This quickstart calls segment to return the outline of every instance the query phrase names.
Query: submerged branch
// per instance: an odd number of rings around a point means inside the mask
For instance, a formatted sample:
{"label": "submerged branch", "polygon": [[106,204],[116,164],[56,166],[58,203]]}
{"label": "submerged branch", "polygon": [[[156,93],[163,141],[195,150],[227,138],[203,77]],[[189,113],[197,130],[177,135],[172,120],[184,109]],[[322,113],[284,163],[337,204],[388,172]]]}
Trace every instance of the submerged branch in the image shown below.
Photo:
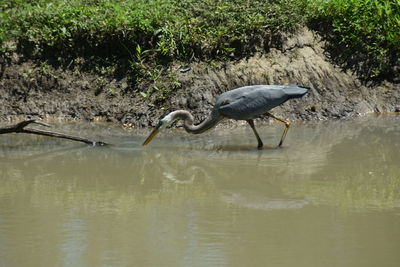
{"label": "submerged branch", "polygon": [[3,127],[0,127],[0,134],[15,133],[23,133],[40,135],[58,138],[66,139],[74,141],[82,142],[90,145],[97,146],[103,146],[108,145],[110,144],[100,141],[95,141],[75,136],[65,134],[56,132],[42,130],[30,128],[24,128],[30,124],[37,124],[43,126],[50,127],[50,125],[40,122],[38,122],[34,120],[26,120],[16,124]]}

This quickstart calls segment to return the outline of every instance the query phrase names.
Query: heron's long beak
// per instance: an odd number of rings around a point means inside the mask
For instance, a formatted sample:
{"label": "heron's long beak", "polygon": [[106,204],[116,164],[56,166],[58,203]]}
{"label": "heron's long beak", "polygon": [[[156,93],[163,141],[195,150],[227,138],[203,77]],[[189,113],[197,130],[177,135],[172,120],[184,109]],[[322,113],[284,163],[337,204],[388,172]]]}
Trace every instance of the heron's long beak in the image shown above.
{"label": "heron's long beak", "polygon": [[144,146],[151,142],[152,139],[160,132],[159,128],[161,127],[157,126],[150,134],[147,138],[143,143],[142,145]]}

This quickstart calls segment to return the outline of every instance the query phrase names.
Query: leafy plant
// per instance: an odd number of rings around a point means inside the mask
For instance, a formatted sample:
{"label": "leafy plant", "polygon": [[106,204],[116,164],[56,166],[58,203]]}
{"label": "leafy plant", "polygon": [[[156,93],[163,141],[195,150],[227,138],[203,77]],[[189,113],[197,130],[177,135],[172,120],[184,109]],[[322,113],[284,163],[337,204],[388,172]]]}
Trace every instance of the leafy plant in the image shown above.
{"label": "leafy plant", "polygon": [[83,71],[95,71],[102,75],[118,76],[129,75],[134,87],[147,79],[154,80],[152,72],[161,68],[165,70],[172,61],[177,60],[184,62],[200,60],[212,62],[231,60],[248,56],[263,49],[268,50],[269,41],[281,33],[294,30],[300,25],[308,23],[325,34],[331,42],[331,52],[338,63],[355,70],[366,77],[379,78],[391,76],[393,65],[398,64],[400,41],[400,0],[394,0],[202,0],[120,0],[116,1],[100,0],[9,0],[0,2],[0,44],[3,51],[15,46],[15,51],[30,59],[48,62],[53,65]]}
{"label": "leafy plant", "polygon": [[331,44],[330,50],[337,61],[346,67],[353,69],[361,75],[369,79],[390,78],[394,75],[392,66],[396,65],[400,65],[399,59],[400,53],[400,0],[332,0],[328,1],[320,0],[316,1],[310,1],[309,8],[310,21],[320,29],[323,29]]}

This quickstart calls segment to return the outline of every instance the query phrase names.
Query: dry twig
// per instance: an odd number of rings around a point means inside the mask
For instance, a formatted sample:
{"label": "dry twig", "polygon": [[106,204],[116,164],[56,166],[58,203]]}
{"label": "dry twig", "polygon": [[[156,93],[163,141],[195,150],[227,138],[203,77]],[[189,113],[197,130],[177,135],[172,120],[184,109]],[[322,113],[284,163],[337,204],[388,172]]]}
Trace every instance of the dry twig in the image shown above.
{"label": "dry twig", "polygon": [[101,146],[110,145],[106,143],[101,141],[95,141],[75,136],[55,132],[36,129],[30,128],[24,128],[30,124],[36,124],[47,127],[51,127],[51,126],[45,123],[36,121],[37,120],[26,120],[16,124],[3,127],[0,127],[0,134],[15,133],[23,133],[41,135],[46,136],[66,139],[85,143],[90,145],[97,146]]}

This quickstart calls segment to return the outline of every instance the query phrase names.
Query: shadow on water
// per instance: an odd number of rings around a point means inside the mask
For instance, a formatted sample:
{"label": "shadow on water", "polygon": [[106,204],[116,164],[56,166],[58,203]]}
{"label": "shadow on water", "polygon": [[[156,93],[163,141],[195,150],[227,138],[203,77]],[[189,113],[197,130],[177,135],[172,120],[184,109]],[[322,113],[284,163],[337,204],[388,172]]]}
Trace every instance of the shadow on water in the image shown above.
{"label": "shadow on water", "polygon": [[[67,125],[66,131],[81,131],[81,135],[95,134],[116,146],[94,147],[42,137],[13,135],[0,137],[0,265],[9,266],[213,266],[246,266],[254,262],[254,266],[379,266],[383,261],[385,266],[398,266],[400,187],[400,166],[397,161],[400,148],[400,116],[374,118],[370,117],[355,119],[294,125],[290,130],[283,148],[256,149],[253,133],[246,126],[227,131],[218,128],[203,135],[189,135],[177,130],[170,130],[159,136],[147,147],[140,146],[148,132],[127,130],[107,125]],[[281,127],[259,127],[259,132],[265,143],[272,144],[277,142],[281,134]]]}
{"label": "shadow on water", "polygon": [[[283,148],[268,146],[261,150],[256,149],[251,129],[238,128],[228,133],[217,129],[204,135],[188,135],[178,130],[171,130],[155,139],[147,148],[141,146],[145,133],[131,131],[109,126],[93,125],[84,134],[95,131],[99,136],[107,136],[109,142],[116,144],[109,147],[91,147],[47,138],[27,136],[22,138],[15,136],[1,139],[0,162],[1,167],[0,176],[12,184],[10,173],[18,174],[22,178],[44,179],[41,183],[54,183],[48,177],[53,175],[62,178],[61,183],[67,184],[71,182],[71,177],[80,177],[80,181],[74,181],[76,189],[97,194],[90,185],[100,182],[104,185],[96,190],[107,190],[111,188],[120,194],[143,198],[149,193],[159,193],[173,185],[190,185],[211,194],[226,203],[249,208],[300,208],[306,205],[326,203],[350,207],[399,207],[399,199],[395,194],[399,189],[397,177],[400,169],[393,163],[398,147],[398,117],[375,118],[368,117],[359,119],[305,124],[292,127]],[[260,127],[260,133],[264,140],[272,142],[278,138],[280,129],[272,127]],[[373,190],[381,186],[387,195],[374,195]],[[176,188],[169,193],[174,194]],[[383,168],[389,163],[389,168]],[[2,191],[7,192],[7,186]],[[57,191],[53,194],[63,194]]]}
{"label": "shadow on water", "polygon": [[[367,117],[354,120],[344,120],[331,122],[309,123],[291,129],[286,145],[282,148],[267,147],[262,152],[247,144],[254,142],[252,133],[245,128],[225,135],[206,135],[188,143],[187,140],[177,140],[168,136],[146,151],[147,162],[152,162],[152,168],[159,168],[159,176],[176,183],[192,183],[197,179],[204,179],[211,182],[225,202],[245,207],[270,208],[270,204],[255,204],[255,195],[259,195],[258,201],[265,202],[285,199],[289,200],[287,207],[302,207],[307,204],[326,204],[351,208],[388,208],[400,206],[399,197],[395,197],[399,189],[399,168],[395,161],[399,145],[399,117]],[[268,140],[275,140],[278,133],[269,127],[259,130]],[[301,205],[292,205],[293,198],[300,201]],[[377,194],[376,190],[386,193]]]}

